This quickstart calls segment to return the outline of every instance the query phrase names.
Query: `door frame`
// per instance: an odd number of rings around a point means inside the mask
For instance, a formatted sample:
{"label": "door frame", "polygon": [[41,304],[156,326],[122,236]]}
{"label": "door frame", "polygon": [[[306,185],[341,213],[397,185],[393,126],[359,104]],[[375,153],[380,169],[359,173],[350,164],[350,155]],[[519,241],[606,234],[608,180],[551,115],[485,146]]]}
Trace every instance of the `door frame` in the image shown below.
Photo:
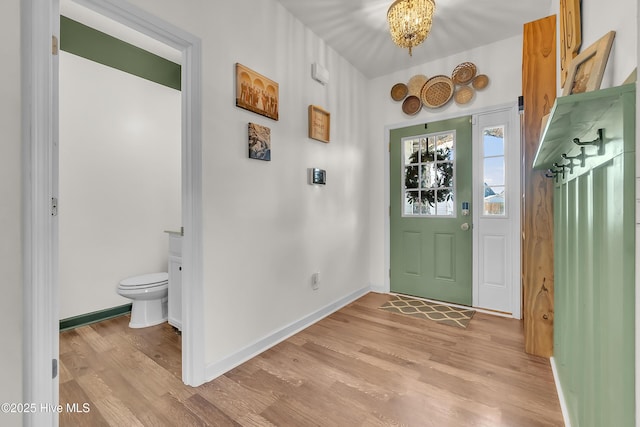
{"label": "door frame", "polygon": [[[59,38],[59,0],[22,0],[21,5],[22,122],[23,266],[24,314],[23,367],[24,401],[47,405],[58,405],[58,377],[52,378],[52,363],[57,363],[59,339],[57,218],[51,215],[51,199],[58,196],[53,180],[58,167],[53,146],[58,140],[57,60],[52,54],[52,36]],[[185,384],[196,386],[205,382],[204,317],[202,273],[203,269],[202,228],[202,127],[201,72],[202,56],[200,39],[122,0],[73,0],[78,3],[177,49],[182,52],[182,219],[184,228],[183,247],[183,284],[183,294],[182,377]],[[41,411],[31,414],[24,414],[24,426],[58,425],[57,413]]]}
{"label": "door frame", "polygon": [[[391,130],[431,122],[445,120],[468,115],[475,121],[476,116],[506,110],[511,110],[511,122],[515,127],[519,122],[517,103],[510,103],[465,111],[459,110],[453,112],[430,114],[427,122],[423,117],[399,123],[384,126],[384,143],[382,147],[384,151],[384,234],[384,249],[385,271],[390,272],[390,217],[389,212],[390,206],[390,156],[389,147]],[[386,293],[390,292],[390,276],[385,273],[383,286],[374,288],[374,291]],[[472,301],[477,301],[477,265],[474,264],[472,289],[473,289]],[[521,301],[521,290],[520,279],[513,288],[513,301]],[[511,317],[519,319],[521,315],[520,304],[515,304]],[[513,129],[512,138],[517,138],[518,148],[520,143],[518,130]],[[520,267],[519,263],[514,276],[520,278]],[[474,131],[472,141],[474,145],[478,143],[476,134]],[[512,237],[518,242],[519,249],[519,230],[517,235]],[[476,249],[474,244],[473,260],[477,257]],[[518,171],[520,168],[520,159],[518,159]],[[519,222],[519,211],[516,215]]]}

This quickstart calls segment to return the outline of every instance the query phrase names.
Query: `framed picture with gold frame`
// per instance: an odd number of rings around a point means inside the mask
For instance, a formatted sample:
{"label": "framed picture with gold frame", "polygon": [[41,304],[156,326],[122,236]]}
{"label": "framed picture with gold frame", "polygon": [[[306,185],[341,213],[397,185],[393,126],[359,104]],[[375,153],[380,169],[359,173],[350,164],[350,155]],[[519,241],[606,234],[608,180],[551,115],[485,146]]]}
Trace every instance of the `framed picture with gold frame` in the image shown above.
{"label": "framed picture with gold frame", "polygon": [[308,110],[308,126],[309,138],[321,141],[326,143],[330,142],[330,113],[320,107],[313,105],[309,105]]}
{"label": "framed picture with gold frame", "polygon": [[279,117],[279,87],[278,83],[260,74],[241,64],[236,63],[236,106],[278,121]]}
{"label": "framed picture with gold frame", "polygon": [[608,59],[615,35],[615,31],[610,31],[597,41],[579,54],[572,60],[568,70],[567,80],[563,90],[563,96],[572,94],[599,90],[608,60]]}

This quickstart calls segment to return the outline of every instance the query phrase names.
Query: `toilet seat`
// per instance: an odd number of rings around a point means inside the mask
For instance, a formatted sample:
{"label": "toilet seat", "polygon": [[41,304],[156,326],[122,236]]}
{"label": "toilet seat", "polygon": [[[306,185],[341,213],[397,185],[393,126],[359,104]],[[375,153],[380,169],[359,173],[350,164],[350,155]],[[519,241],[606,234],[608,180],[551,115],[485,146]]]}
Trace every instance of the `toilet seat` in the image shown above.
{"label": "toilet seat", "polygon": [[117,286],[117,294],[132,301],[131,315],[129,327],[134,328],[142,328],[160,324],[166,322],[168,317],[168,272],[139,275],[123,279]]}
{"label": "toilet seat", "polygon": [[141,275],[127,278],[123,280],[119,283],[119,287],[123,289],[150,289],[169,284],[168,283],[168,273],[164,272],[160,273],[154,273]]}

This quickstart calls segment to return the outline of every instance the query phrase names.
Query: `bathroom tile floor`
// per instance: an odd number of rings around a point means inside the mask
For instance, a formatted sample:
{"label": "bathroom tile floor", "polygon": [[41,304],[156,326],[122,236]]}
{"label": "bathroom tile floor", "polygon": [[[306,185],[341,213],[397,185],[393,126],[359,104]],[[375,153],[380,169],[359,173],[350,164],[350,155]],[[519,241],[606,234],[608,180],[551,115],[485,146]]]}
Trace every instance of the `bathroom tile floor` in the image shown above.
{"label": "bathroom tile floor", "polygon": [[181,380],[181,338],[168,324],[142,329],[129,329],[127,315],[60,333],[60,403],[88,404],[89,411],[84,413],[61,413],[60,426],[375,426],[396,425],[419,426],[562,426],[563,422],[548,360],[524,354],[521,322],[477,312],[467,330],[383,311],[377,308],[393,296],[371,293],[216,379],[196,388],[184,385]]}

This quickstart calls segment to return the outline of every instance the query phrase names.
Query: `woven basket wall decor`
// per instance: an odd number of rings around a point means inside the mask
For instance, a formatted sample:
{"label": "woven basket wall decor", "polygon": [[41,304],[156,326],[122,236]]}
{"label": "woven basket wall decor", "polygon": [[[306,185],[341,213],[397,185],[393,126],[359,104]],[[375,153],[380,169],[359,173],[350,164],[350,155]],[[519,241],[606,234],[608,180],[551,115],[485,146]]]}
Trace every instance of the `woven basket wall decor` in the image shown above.
{"label": "woven basket wall decor", "polygon": [[407,95],[408,93],[408,88],[406,84],[402,83],[396,83],[392,88],[390,93],[393,100],[396,101],[400,101],[404,99]]}
{"label": "woven basket wall decor", "polygon": [[419,97],[421,92],[422,88],[428,79],[426,75],[419,74],[411,77],[408,83],[408,91],[409,95],[413,95]]}
{"label": "woven basket wall decor", "polygon": [[423,87],[421,94],[421,99],[424,105],[430,108],[438,108],[446,104],[450,100],[453,95],[454,89],[454,85],[452,81],[449,77],[443,75],[439,75],[433,77],[427,81]]}
{"label": "woven basket wall decor", "polygon": [[410,115],[414,115],[418,113],[423,105],[418,97],[413,95],[408,95],[403,102],[402,106],[402,110],[405,114]]}
{"label": "woven basket wall decor", "polygon": [[472,87],[466,85],[457,88],[454,95],[454,100],[456,103],[461,105],[469,103],[474,97],[475,91]]}
{"label": "woven basket wall decor", "polygon": [[472,86],[477,90],[482,90],[482,89],[486,88],[489,83],[489,79],[487,75],[483,74],[480,74],[473,79]]}
{"label": "woven basket wall decor", "polygon": [[455,84],[464,85],[469,83],[476,76],[477,68],[474,63],[468,62],[463,62],[454,68],[451,77]]}

